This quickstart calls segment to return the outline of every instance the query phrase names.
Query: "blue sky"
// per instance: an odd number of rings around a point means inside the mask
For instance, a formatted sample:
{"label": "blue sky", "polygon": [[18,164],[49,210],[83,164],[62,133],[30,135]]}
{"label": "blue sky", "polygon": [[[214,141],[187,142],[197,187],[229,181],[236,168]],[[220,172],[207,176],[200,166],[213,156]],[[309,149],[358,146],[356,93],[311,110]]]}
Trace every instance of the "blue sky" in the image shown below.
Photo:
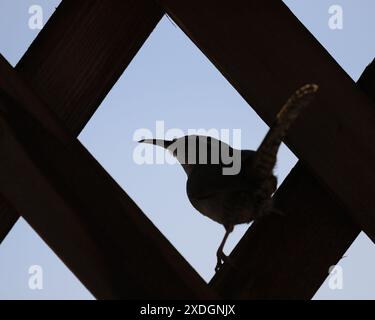
{"label": "blue sky", "polygon": [[[268,128],[242,98],[186,36],[164,17],[109,94],[81,134],[79,139],[133,199],[170,241],[201,275],[207,281],[213,276],[215,261],[215,252],[224,232],[222,227],[197,213],[188,201],[185,191],[186,176],[178,165],[138,165],[134,163],[132,156],[135,145],[133,134],[138,128],[147,128],[154,132],[156,120],[164,120],[166,128],[179,128],[185,131],[190,128],[242,129],[242,147],[255,150]],[[0,246],[0,299],[91,299],[91,295],[26,223],[22,218]],[[375,55],[375,43],[372,38],[375,22],[371,17],[375,4],[372,0],[348,0],[344,1],[312,0],[287,0],[284,1],[351,77],[356,80]],[[326,299],[375,298],[375,278],[370,277],[375,266],[375,245],[362,233],[340,263],[344,273],[344,288],[340,290],[331,290],[325,281],[315,298]],[[28,7],[33,4],[42,5],[45,20],[52,14],[59,1],[0,0],[0,52],[14,66],[38,33],[28,28]],[[276,172],[281,182],[298,160],[284,145],[280,152]],[[328,8],[333,4],[340,4],[344,10],[344,29],[333,31],[328,26]],[[41,265],[44,272],[44,290],[30,290],[28,286],[28,270],[31,265]],[[230,252],[249,226],[238,226],[230,238],[225,251]]]}

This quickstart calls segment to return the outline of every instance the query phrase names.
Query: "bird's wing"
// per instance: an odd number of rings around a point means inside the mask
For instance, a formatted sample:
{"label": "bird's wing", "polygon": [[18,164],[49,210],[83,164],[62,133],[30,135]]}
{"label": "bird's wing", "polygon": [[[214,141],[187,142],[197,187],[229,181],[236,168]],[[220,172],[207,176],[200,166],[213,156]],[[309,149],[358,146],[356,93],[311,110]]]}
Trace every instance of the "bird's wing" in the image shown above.
{"label": "bird's wing", "polygon": [[298,116],[303,108],[310,104],[314,97],[318,89],[318,85],[314,84],[307,84],[296,91],[287,101],[278,114],[274,123],[270,128],[264,139],[258,149],[254,158],[249,165],[252,168],[248,171],[256,175],[260,180],[267,179],[273,174],[273,170],[276,163],[276,159],[277,153],[282,141],[286,134],[288,129]]}

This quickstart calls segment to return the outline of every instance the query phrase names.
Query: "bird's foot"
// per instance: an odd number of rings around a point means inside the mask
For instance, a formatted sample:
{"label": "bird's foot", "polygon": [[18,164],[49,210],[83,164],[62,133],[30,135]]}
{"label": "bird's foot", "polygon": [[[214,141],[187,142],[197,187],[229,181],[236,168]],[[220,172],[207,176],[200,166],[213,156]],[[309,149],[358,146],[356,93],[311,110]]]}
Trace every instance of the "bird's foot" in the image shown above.
{"label": "bird's foot", "polygon": [[224,264],[225,263],[226,263],[232,266],[235,265],[232,262],[232,261],[229,256],[226,255],[222,252],[218,252],[217,255],[217,263],[215,268],[215,272],[218,272]]}
{"label": "bird's foot", "polygon": [[215,272],[218,272],[222,266],[225,262],[228,257],[223,253],[219,254],[217,254],[217,263],[215,268]]}

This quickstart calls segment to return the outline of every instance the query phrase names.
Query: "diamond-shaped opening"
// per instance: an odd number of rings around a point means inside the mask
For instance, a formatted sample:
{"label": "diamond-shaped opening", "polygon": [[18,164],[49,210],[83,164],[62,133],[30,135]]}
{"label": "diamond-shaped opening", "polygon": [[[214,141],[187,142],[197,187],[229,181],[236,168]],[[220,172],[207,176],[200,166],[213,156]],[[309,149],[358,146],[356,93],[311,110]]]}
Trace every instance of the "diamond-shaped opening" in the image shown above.
{"label": "diamond-shaped opening", "polygon": [[[26,222],[21,217],[8,235],[0,245],[0,300],[9,299],[93,299],[89,292]],[[30,17],[29,10],[30,6],[37,4],[42,8],[44,25],[61,1],[57,0],[40,0],[36,2],[32,0],[15,1],[11,0],[2,0],[0,4],[0,11],[2,15],[0,22],[0,52],[9,62],[14,67],[40,31],[40,29],[30,29],[28,23]],[[42,285],[43,289],[39,289],[39,284],[29,287],[29,283],[38,270],[42,270]],[[33,266],[39,266],[43,269],[33,269]]]}
{"label": "diamond-shaped opening", "polygon": [[[224,233],[223,227],[200,214],[191,205],[186,194],[186,175],[180,166],[167,164],[137,165],[133,159],[133,152],[137,144],[133,139],[134,132],[141,128],[149,128],[155,136],[155,122],[163,119],[166,129],[179,128],[186,134],[188,129],[241,129],[242,147],[246,149],[256,149],[269,128],[265,124],[221,74],[181,30],[164,17],[104,101],[81,134],[79,139],[122,187],[159,229],[199,273],[207,281],[213,276],[216,259],[216,251]],[[296,157],[283,145],[279,154],[279,160],[276,172],[281,182],[296,162]],[[227,243],[226,250],[228,254],[247,230],[248,225],[237,226]],[[156,153],[157,148],[150,146]]]}

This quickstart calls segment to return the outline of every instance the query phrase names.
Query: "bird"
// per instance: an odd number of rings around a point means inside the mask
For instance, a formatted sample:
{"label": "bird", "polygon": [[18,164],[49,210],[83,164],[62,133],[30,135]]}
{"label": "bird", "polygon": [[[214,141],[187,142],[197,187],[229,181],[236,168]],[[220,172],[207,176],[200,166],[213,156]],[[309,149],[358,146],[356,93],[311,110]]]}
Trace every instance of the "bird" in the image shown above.
{"label": "bird", "polygon": [[[224,226],[225,234],[216,253],[217,261],[215,269],[217,273],[225,262],[230,262],[229,258],[224,253],[224,246],[235,225],[249,223],[271,213],[280,213],[273,207],[272,196],[277,188],[277,178],[273,173],[276,163],[278,149],[289,128],[304,108],[312,102],[318,90],[319,86],[315,84],[306,84],[293,93],[282,107],[257,150],[240,150],[233,148],[226,143],[213,137],[200,135],[188,135],[170,140],[158,139],[141,139],[139,143],[146,143],[162,147],[171,152],[181,165],[187,175],[186,190],[188,198],[192,206],[200,213]],[[234,174],[223,174],[234,166],[235,162],[240,163],[240,170]],[[221,154],[227,154],[226,160],[222,158]]]}

